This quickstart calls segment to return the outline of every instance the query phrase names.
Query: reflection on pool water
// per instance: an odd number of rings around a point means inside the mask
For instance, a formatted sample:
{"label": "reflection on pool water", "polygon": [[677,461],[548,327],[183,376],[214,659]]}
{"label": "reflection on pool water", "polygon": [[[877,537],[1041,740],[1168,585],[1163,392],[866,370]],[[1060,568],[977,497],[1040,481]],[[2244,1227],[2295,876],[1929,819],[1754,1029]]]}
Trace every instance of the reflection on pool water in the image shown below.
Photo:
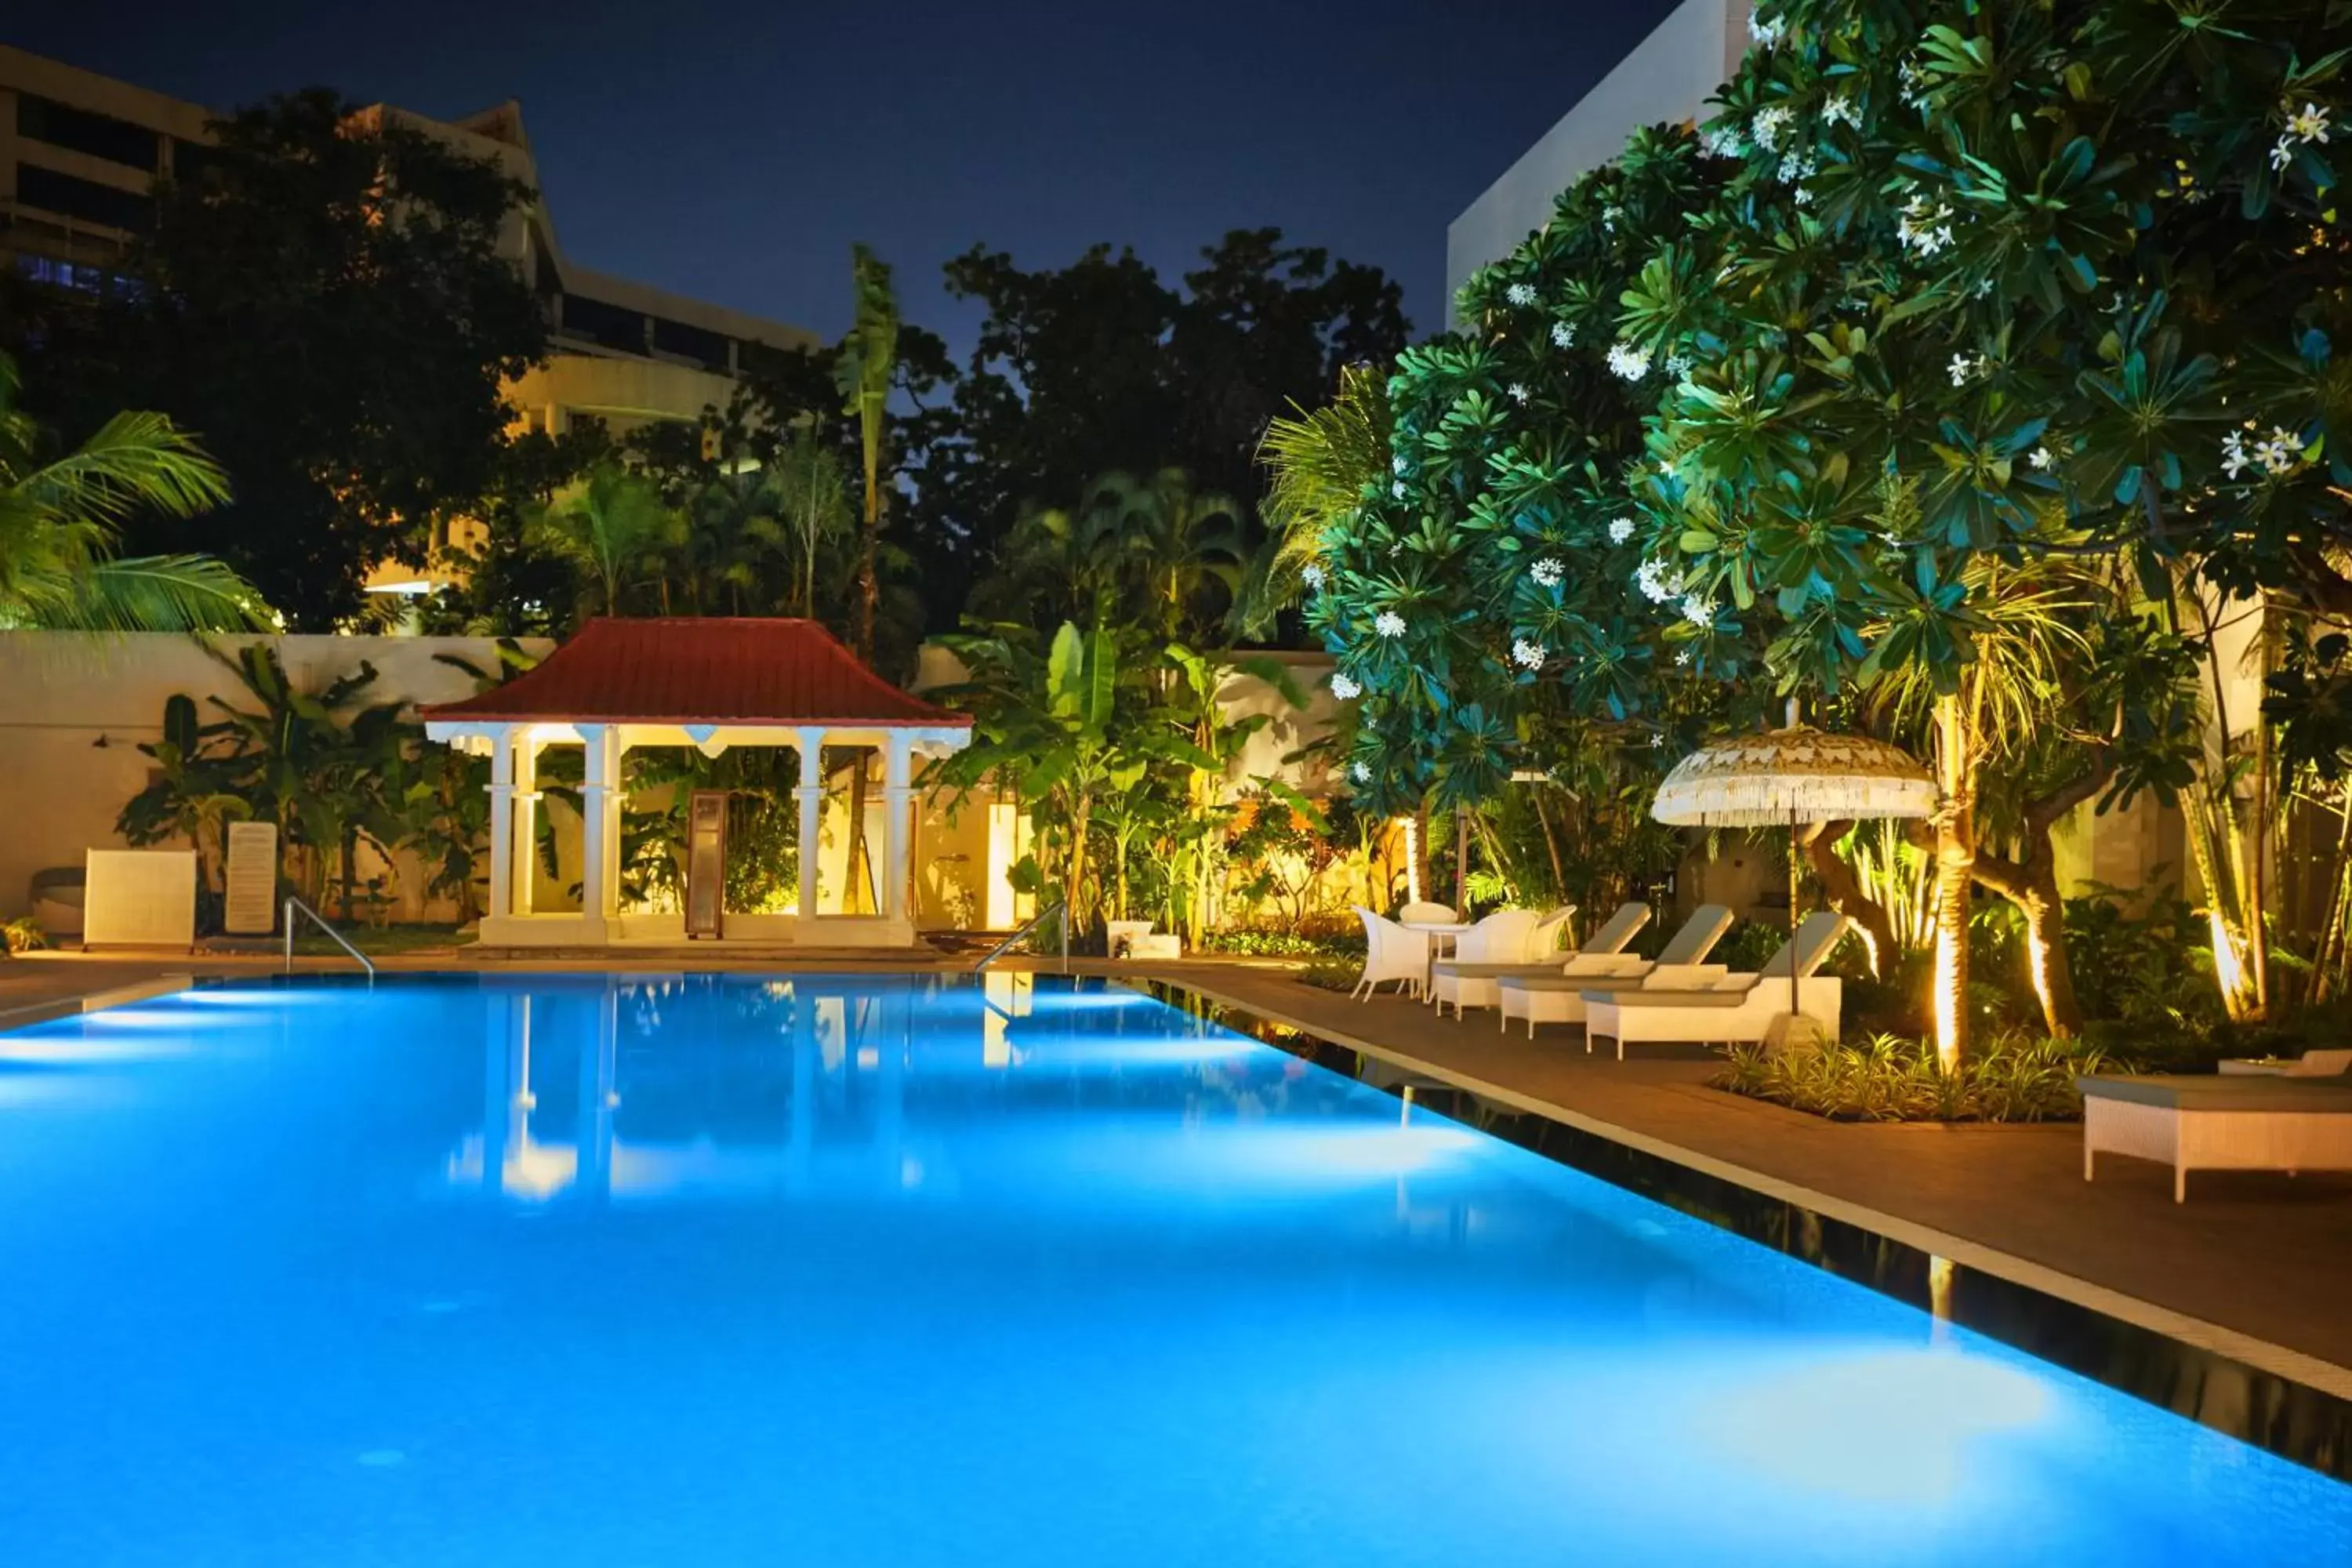
{"label": "reflection on pool water", "polygon": [[0,1036],[0,1564],[1248,1564],[2352,1563],[2352,1489],[1133,993],[1045,978],[552,976],[215,987]]}

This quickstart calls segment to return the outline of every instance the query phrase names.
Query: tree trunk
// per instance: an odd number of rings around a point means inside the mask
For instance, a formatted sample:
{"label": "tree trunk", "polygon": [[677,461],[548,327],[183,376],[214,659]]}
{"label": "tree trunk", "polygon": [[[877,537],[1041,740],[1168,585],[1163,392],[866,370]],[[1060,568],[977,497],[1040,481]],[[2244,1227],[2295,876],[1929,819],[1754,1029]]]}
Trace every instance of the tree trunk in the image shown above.
{"label": "tree trunk", "polygon": [[1977,880],[2011,901],[2025,920],[2031,979],[2042,1010],[2045,1027],[2052,1036],[2070,1037],[2081,1031],[2082,1017],[2063,936],[2063,902],[2057,882],[2054,853],[2045,827],[2028,843],[2024,859],[2016,862],[1979,851],[1973,870]]}
{"label": "tree trunk", "polygon": [[1897,948],[1891,920],[1885,907],[1867,894],[1851,866],[1836,853],[1835,845],[1854,826],[1850,820],[1804,826],[1799,834],[1806,858],[1831,909],[1851,920],[1861,930],[1871,951],[1873,973],[1883,979],[1891,973]]}
{"label": "tree trunk", "polygon": [[1974,805],[1975,784],[1971,728],[1958,695],[1939,696],[1935,704],[1936,763],[1943,801],[1935,824],[1936,879],[1933,902],[1936,938],[1932,1000],[1934,1037],[1939,1068],[1949,1074],[1964,1060],[1968,1044],[1969,931],[1975,858]]}
{"label": "tree trunk", "polygon": [[1566,881],[1559,840],[1544,804],[1544,795],[1548,785],[1538,784],[1531,790],[1531,796],[1544,838],[1553,879],[1553,895],[1555,903],[1567,903]]}
{"label": "tree trunk", "polygon": [[1465,809],[1457,805],[1454,812],[1456,828],[1454,902],[1457,920],[1463,917],[1468,908],[1467,867],[1469,838],[1469,818]]}
{"label": "tree trunk", "polygon": [[1409,899],[1428,900],[1433,879],[1433,868],[1430,848],[1430,813],[1425,796],[1416,807],[1415,828],[1411,847],[1411,857]]}

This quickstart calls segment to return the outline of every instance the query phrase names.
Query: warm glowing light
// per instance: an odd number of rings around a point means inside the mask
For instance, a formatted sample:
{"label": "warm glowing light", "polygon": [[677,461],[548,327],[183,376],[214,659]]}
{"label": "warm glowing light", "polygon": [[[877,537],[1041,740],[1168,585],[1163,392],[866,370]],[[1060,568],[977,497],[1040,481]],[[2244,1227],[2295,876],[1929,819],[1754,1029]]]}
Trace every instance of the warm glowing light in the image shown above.
{"label": "warm glowing light", "polygon": [[1420,874],[1421,861],[1417,819],[1411,816],[1396,819],[1403,833],[1405,843],[1407,882],[1407,902],[1417,903],[1423,901],[1423,891]]}
{"label": "warm glowing light", "polygon": [[1939,1066],[1948,1072],[1957,1068],[1961,1031],[1961,1010],[1963,1004],[1959,976],[1960,953],[1949,933],[1939,933],[1934,961],[1933,1009],[1936,1048]]}
{"label": "warm glowing light", "polygon": [[2209,926],[2217,979],[2227,1010],[2233,1018],[2242,1017],[2246,1011],[2247,977],[2236,942],[2220,909],[2216,907],[2208,910]]}
{"label": "warm glowing light", "polygon": [[2046,1018],[2051,1016],[2052,996],[2050,986],[2048,945],[2042,939],[2039,926],[2032,922],[2027,922],[2026,936],[2031,980]]}

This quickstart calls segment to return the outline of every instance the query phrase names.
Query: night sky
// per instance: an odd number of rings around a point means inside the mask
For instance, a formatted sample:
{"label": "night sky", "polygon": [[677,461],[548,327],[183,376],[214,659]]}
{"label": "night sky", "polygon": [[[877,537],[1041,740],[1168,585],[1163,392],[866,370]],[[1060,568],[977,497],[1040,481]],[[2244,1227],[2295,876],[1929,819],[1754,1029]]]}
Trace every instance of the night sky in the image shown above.
{"label": "night sky", "polygon": [[1156,5],[635,4],[186,4],[117,2],[10,6],[0,40],[163,92],[222,108],[310,84],[446,118],[519,98],[562,247],[579,263],[837,335],[848,320],[847,247],[863,238],[896,265],[907,315],[965,345],[977,315],[952,306],[939,286],[939,264],[980,240],[1029,268],[1063,264],[1097,239],[1132,244],[1171,281],[1224,229],[1266,225],[1400,278],[1418,333],[1441,327],[1444,226],[1669,9],[1672,0],[1484,0]]}

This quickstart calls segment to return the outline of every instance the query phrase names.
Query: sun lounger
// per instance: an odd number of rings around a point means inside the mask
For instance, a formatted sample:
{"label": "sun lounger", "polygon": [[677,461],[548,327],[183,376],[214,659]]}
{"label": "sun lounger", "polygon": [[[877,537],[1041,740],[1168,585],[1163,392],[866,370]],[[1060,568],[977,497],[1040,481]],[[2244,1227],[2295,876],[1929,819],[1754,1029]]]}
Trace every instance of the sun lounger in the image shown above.
{"label": "sun lounger", "polygon": [[1734,921],[1729,909],[1706,904],[1695,910],[1653,962],[1620,952],[1604,954],[1580,952],[1560,968],[1502,976],[1497,982],[1498,1027],[1506,1027],[1511,1018],[1525,1017],[1530,1039],[1538,1023],[1584,1023],[1586,993],[1648,988],[1685,989],[1720,978],[1729,972],[1722,966],[1703,963]]}
{"label": "sun lounger", "polygon": [[[1622,952],[1648,921],[1652,913],[1648,904],[1636,900],[1625,902],[1591,939],[1572,954],[1519,952],[1508,955],[1458,952],[1455,957],[1438,961],[1433,967],[1433,995],[1442,1012],[1445,1004],[1454,1004],[1458,1016],[1465,1007],[1495,1005],[1499,1000],[1498,982],[1507,977],[1524,974],[1558,975],[1580,960],[1590,959],[1599,965],[1609,962],[1639,963]],[[1548,927],[1554,932],[1574,910],[1568,905],[1546,919]],[[1598,966],[1591,973],[1614,973]]]}
{"label": "sun lounger", "polygon": [[1584,994],[1588,1039],[1613,1039],[1621,1061],[1628,1042],[1725,1044],[1760,1042],[1790,1010],[1792,966],[1796,980],[1795,1010],[1819,1025],[1825,1038],[1837,1037],[1843,987],[1839,977],[1816,974],[1844,933],[1847,922],[1844,916],[1825,911],[1809,917],[1759,973],[1727,974],[1703,984],[1671,989],[1649,987],[1627,991],[1588,990]]}
{"label": "sun lounger", "polygon": [[2352,1083],[2315,1077],[2144,1075],[2100,1075],[2077,1078],[2084,1099],[2084,1174],[2091,1181],[2097,1152],[2118,1153],[2169,1164],[2174,1171],[2174,1200],[2183,1202],[2189,1170],[2352,1171]]}

